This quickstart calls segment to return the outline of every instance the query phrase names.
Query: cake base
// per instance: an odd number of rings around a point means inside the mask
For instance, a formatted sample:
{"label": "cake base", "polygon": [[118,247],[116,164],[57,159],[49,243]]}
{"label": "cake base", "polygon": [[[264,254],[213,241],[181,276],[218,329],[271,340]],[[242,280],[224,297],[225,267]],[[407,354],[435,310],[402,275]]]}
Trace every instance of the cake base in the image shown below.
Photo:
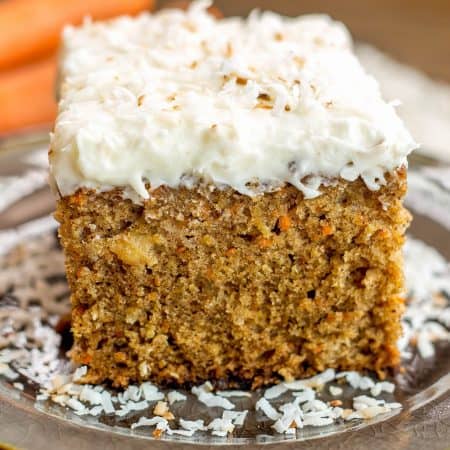
{"label": "cake base", "polygon": [[402,169],[386,176],[387,184],[378,191],[370,191],[360,178],[352,183],[342,180],[322,189],[321,197],[305,200],[301,192],[291,186],[252,199],[231,189],[220,190],[161,187],[151,193],[150,199],[140,206],[124,198],[118,189],[102,193],[84,189],[59,201],[55,218],[61,223],[59,233],[65,253],[67,277],[72,293],[72,328],[75,342],[70,354],[74,361],[89,367],[85,382],[96,383],[108,381],[117,386],[150,380],[160,384],[180,386],[210,380],[225,388],[243,384],[254,388],[279,381],[305,377],[328,368],[343,370],[373,370],[379,373],[400,363],[396,343],[401,333],[400,317],[403,310],[402,244],[410,216],[401,203],[406,190],[406,171]]}

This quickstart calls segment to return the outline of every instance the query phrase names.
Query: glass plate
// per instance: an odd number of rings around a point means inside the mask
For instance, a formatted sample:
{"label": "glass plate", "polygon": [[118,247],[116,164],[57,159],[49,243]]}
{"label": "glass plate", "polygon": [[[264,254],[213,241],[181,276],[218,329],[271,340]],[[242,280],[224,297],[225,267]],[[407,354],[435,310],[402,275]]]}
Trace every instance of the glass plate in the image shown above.
{"label": "glass plate", "polygon": [[[69,410],[54,404],[36,403],[36,389],[26,383],[23,391],[14,388],[10,382],[0,376],[0,444],[9,444],[22,449],[43,450],[94,449],[103,448],[112,449],[189,448],[199,445],[255,448],[262,445],[272,448],[359,449],[372,450],[395,449],[446,450],[450,448],[450,344],[442,343],[436,345],[436,354],[433,360],[413,359],[405,365],[405,373],[397,375],[395,398],[403,404],[403,409],[363,422],[346,422],[325,427],[304,429],[295,436],[279,435],[268,436],[264,427],[255,423],[248,426],[245,433],[237,433],[225,438],[201,435],[192,437],[170,436],[154,439],[148,429],[140,429],[132,432],[119,421],[105,419],[97,420],[89,416],[79,417]],[[31,221],[40,224],[33,233],[37,236],[54,234],[48,226],[48,217],[53,208],[54,199],[45,183],[45,154],[36,154],[36,150],[47,145],[46,137],[41,135],[29,136],[0,142],[0,245],[13,247],[22,240],[21,233],[27,228],[22,225]],[[436,248],[446,259],[450,261],[450,188],[448,181],[449,167],[424,167],[424,160],[412,164],[408,205],[413,208],[414,220],[408,234]],[[196,409],[187,402],[185,409]],[[202,410],[199,414],[210,414]]]}

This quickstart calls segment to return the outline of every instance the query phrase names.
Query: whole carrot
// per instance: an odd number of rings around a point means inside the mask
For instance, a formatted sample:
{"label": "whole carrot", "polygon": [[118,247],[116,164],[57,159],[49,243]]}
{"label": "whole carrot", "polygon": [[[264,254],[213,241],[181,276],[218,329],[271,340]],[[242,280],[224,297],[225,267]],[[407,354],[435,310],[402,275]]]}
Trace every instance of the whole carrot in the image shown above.
{"label": "whole carrot", "polygon": [[58,47],[60,32],[65,24],[79,24],[86,15],[99,20],[108,18],[123,14],[134,14],[153,7],[154,0],[5,0],[0,2],[0,70],[9,69],[18,65],[38,59],[53,52]]}
{"label": "whole carrot", "polygon": [[24,128],[34,126],[47,125],[54,121],[56,113],[56,103],[54,97],[54,89],[56,65],[56,57],[52,57],[20,67],[0,73],[0,134],[3,134]]}

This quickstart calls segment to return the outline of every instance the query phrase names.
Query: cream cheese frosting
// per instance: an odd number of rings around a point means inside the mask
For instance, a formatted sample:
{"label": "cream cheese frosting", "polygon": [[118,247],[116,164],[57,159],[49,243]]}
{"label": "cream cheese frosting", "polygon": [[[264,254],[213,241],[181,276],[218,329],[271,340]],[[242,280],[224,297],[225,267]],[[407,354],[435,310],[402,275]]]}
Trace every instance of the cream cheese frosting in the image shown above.
{"label": "cream cheese frosting", "polygon": [[118,186],[141,200],[149,197],[145,184],[150,183],[152,189],[162,185],[191,187],[199,179],[219,187],[228,186],[243,194],[254,195],[290,182],[310,198],[320,194],[320,185],[338,177],[351,181],[361,177],[369,188],[375,190],[384,183],[384,174],[406,163],[406,156],[417,146],[395,111],[395,105],[382,99],[377,82],[365,72],[353,53],[351,38],[345,26],[321,14],[289,18],[270,12],[253,11],[248,18],[228,18],[218,21],[206,12],[209,2],[197,1],[185,12],[178,10],[164,10],[154,14],[145,13],[135,18],[123,17],[107,22],[92,23],[88,21],[78,28],[68,27],[63,34],[59,111],[51,141],[50,159],[52,175],[61,195],[69,195],[81,186],[103,190]]}

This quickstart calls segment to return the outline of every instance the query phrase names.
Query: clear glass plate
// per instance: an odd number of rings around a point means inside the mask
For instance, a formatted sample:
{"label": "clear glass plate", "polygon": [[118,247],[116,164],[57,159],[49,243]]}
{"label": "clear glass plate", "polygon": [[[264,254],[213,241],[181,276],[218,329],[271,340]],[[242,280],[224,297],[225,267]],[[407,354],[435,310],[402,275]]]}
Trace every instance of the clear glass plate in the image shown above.
{"label": "clear glass plate", "polygon": [[[33,450],[98,449],[191,448],[195,445],[238,447],[247,446],[251,448],[262,445],[279,448],[352,449],[410,449],[445,450],[450,447],[450,344],[442,343],[436,346],[436,356],[426,361],[415,357],[404,365],[405,371],[396,375],[397,390],[394,397],[403,404],[403,409],[366,421],[349,422],[318,428],[305,428],[293,436],[270,434],[268,424],[251,421],[245,429],[225,438],[203,435],[189,437],[164,435],[159,439],[154,439],[148,429],[129,430],[126,419],[122,421],[105,417],[98,420],[89,416],[80,417],[64,407],[43,402],[36,403],[36,389],[21,378],[26,388],[22,391],[13,387],[12,382],[0,377],[0,448],[2,443]],[[33,239],[54,234],[46,219],[52,210],[55,201],[43,178],[45,158],[36,156],[35,150],[47,146],[46,136],[36,135],[0,142],[0,245],[14,247],[20,242],[24,224],[37,219],[44,218]],[[450,206],[450,188],[446,182],[449,169],[439,165],[434,170],[424,167],[424,160],[412,164],[408,204],[413,208],[414,218],[409,234],[435,248],[450,261]],[[183,414],[196,414],[207,418],[212,413],[205,408],[194,411],[199,406],[185,402]],[[240,400],[245,409],[245,402],[254,403],[254,399]],[[8,191],[7,183],[14,187]],[[15,178],[26,173],[27,177]]]}

